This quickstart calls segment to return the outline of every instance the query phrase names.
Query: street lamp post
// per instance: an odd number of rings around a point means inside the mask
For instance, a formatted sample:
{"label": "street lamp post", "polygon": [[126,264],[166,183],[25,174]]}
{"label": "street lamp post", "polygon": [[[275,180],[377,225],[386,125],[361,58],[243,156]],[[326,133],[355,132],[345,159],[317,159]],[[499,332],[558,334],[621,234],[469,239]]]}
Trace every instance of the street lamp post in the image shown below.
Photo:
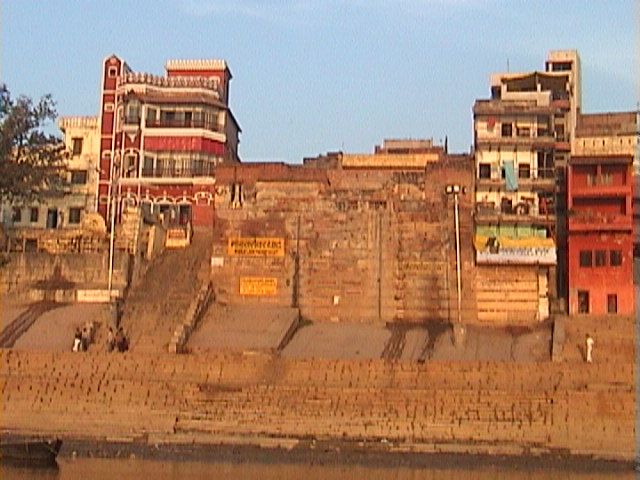
{"label": "street lamp post", "polygon": [[466,189],[458,184],[451,184],[446,186],[446,195],[453,195],[454,203],[455,239],[456,253],[456,271],[457,293],[457,322],[453,325],[454,343],[458,346],[464,344],[465,334],[465,330],[462,322],[461,311],[461,264],[460,241],[459,207],[459,195],[465,193]]}
{"label": "street lamp post", "polygon": [[115,226],[116,212],[119,202],[119,195],[117,191],[119,182],[119,171],[117,161],[119,160],[115,157],[114,160],[111,171],[111,175],[109,188],[110,192],[110,209],[109,213],[110,217],[109,257],[108,278],[108,289],[110,302],[113,300],[113,291],[112,293],[115,249]]}

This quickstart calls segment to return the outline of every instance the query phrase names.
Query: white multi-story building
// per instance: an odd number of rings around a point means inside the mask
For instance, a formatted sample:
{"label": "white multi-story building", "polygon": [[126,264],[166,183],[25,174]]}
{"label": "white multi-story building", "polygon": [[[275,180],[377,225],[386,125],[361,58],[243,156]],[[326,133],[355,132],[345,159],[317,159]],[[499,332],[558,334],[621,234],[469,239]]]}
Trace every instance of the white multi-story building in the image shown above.
{"label": "white multi-story building", "polygon": [[[545,71],[499,73],[491,75],[491,99],[477,100],[474,105],[474,151],[476,167],[476,259],[478,263],[509,263],[558,265],[557,279],[551,283],[561,290],[565,284],[566,240],[566,170],[581,104],[580,63],[578,52],[571,50],[551,51],[545,63]],[[517,246],[518,255],[509,255],[507,245]],[[500,244],[503,253],[498,252]]]}
{"label": "white multi-story building", "polygon": [[45,195],[39,202],[19,203],[4,206],[2,223],[9,230],[70,229],[80,228],[87,214],[96,212],[99,150],[99,134],[97,117],[61,117],[59,121],[59,127],[64,135],[63,139],[67,156],[66,173],[68,185],[64,189],[62,193],[58,192]]}

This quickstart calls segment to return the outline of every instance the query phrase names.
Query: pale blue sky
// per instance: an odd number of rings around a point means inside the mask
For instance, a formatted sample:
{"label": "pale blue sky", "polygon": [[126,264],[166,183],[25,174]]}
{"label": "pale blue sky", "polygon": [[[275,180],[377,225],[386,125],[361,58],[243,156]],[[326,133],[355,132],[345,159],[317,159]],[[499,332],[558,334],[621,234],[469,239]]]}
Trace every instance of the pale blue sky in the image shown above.
{"label": "pale blue sky", "polygon": [[515,1],[483,0],[264,0],[44,1],[6,0],[1,4],[2,49],[0,76],[13,93],[34,96],[52,92],[61,115],[96,115],[98,110],[101,60],[112,52],[125,59],[134,70],[162,74],[168,58],[226,58],[234,77],[230,92],[230,105],[243,130],[239,152],[243,160],[282,160],[292,162],[327,151],[368,152],[384,138],[448,138],[451,151],[468,151],[472,141],[472,106],[475,99],[489,96],[489,74],[496,71],[514,71],[543,69],[547,50],[577,48],[581,56],[583,80],[583,111],[634,110],[640,96],[638,82],[638,31],[640,22],[636,2],[629,0],[541,0]]}

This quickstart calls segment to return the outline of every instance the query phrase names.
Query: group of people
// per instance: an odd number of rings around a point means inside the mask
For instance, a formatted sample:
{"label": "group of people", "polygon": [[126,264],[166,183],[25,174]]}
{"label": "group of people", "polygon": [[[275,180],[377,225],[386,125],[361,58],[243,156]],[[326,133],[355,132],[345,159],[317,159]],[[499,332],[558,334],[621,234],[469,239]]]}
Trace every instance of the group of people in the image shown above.
{"label": "group of people", "polygon": [[117,349],[118,352],[126,352],[129,348],[129,342],[127,337],[124,332],[123,328],[121,326],[116,329],[115,335],[112,327],[109,328],[107,339],[107,343],[106,347],[108,352],[111,352]]}
{"label": "group of people", "polygon": [[[82,328],[77,327],[75,331],[72,352],[80,352],[87,351],[90,345],[94,340],[94,334],[95,328],[93,322],[86,322]],[[114,352],[112,351],[124,352],[129,350],[129,341],[122,327],[121,326],[116,329],[114,334],[114,327],[109,327],[106,344],[106,348],[108,352]]]}
{"label": "group of people", "polygon": [[93,322],[87,321],[82,328],[78,327],[76,328],[74,336],[74,340],[72,350],[73,352],[77,352],[88,351],[89,345],[93,342],[94,330],[94,326]]}

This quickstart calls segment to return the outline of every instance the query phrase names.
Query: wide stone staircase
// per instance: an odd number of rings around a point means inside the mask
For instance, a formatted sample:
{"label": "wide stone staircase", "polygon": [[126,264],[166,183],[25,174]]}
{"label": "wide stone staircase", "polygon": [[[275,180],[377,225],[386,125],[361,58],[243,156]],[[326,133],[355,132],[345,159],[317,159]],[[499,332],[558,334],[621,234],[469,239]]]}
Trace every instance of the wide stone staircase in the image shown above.
{"label": "wide stone staircase", "polygon": [[206,440],[213,443],[233,439],[338,439],[420,447],[424,451],[523,454],[550,451],[624,459],[634,458],[635,368],[633,362],[605,358],[588,365],[580,360],[563,364],[547,362],[512,364],[497,362],[391,362],[384,360],[352,361],[314,359],[291,360],[269,355],[219,354],[215,355],[113,354],[78,355],[74,353],[28,352],[0,349],[0,412],[5,430],[96,438],[147,439],[151,442]]}
{"label": "wide stone staircase", "polygon": [[166,351],[177,326],[182,323],[199,291],[209,280],[209,267],[212,236],[208,231],[195,231],[191,245],[183,249],[169,249],[164,251],[151,265],[140,283],[134,286],[126,300],[121,324],[129,337],[131,350],[149,352]]}

